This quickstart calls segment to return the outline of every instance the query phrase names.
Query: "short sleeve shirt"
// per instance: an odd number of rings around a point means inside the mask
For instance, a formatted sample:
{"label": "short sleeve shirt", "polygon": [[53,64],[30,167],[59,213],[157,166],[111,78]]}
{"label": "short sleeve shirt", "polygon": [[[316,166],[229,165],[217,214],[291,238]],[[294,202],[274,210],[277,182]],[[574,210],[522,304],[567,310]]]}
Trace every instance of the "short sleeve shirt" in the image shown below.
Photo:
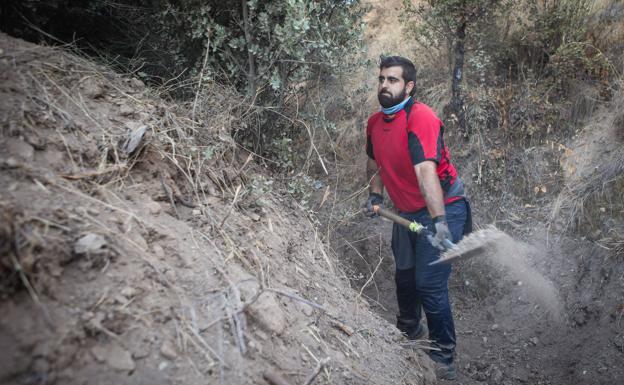
{"label": "short sleeve shirt", "polygon": [[[448,192],[451,186],[457,180],[457,172],[450,160],[450,155],[443,138],[444,128],[442,122],[428,106],[419,102],[409,102],[407,108],[411,108],[408,122],[405,109],[400,111],[391,120],[381,112],[377,112],[369,118],[366,131],[367,137],[367,155],[376,161],[382,181],[391,199],[396,207],[403,212],[414,212],[426,207],[426,203],[421,193],[415,171],[413,166],[424,161],[434,161],[437,165],[437,172],[443,191]],[[445,204],[460,198],[456,197],[445,198]]]}

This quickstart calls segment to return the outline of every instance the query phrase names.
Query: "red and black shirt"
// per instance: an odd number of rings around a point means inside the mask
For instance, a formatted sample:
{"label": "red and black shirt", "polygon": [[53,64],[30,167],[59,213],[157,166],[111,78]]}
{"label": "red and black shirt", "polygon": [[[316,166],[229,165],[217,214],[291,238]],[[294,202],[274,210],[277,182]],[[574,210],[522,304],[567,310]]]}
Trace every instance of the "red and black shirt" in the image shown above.
{"label": "red and black shirt", "polygon": [[[404,109],[400,111],[391,119],[380,111],[369,117],[367,128],[367,155],[376,161],[382,181],[393,203],[402,212],[414,212],[426,207],[426,202],[420,191],[415,171],[413,166],[426,160],[433,161],[437,164],[437,172],[445,196],[457,178],[457,172],[450,160],[450,154],[444,143],[443,134],[444,128],[442,122],[429,107],[422,103],[410,101]],[[447,197],[445,201],[446,204],[461,198],[460,197]]]}

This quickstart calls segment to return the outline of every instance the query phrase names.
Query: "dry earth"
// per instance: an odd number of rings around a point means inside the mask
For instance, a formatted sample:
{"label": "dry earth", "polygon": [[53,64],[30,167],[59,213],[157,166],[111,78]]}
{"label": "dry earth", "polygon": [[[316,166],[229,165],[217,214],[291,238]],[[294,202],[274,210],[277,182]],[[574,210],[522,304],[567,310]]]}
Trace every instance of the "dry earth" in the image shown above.
{"label": "dry earth", "polygon": [[231,121],[227,114],[208,113],[220,108],[218,100],[202,106],[201,124],[193,125],[186,107],[164,102],[135,78],[117,75],[61,48],[41,47],[0,34],[0,110],[2,133],[0,140],[1,251],[0,384],[258,384],[268,371],[282,376],[289,384],[303,383],[316,372],[315,383],[350,384],[421,384],[435,381],[427,360],[421,352],[401,346],[399,333],[371,310],[367,302],[354,290],[304,212],[287,195],[255,159],[236,147],[225,133]]}

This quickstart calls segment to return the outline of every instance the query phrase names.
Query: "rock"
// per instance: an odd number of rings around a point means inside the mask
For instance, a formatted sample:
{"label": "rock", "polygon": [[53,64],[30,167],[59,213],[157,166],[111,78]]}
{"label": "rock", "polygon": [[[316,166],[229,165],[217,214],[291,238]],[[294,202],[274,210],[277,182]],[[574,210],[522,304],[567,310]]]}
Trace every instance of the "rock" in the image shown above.
{"label": "rock", "polygon": [[138,90],[142,90],[146,87],[145,86],[144,82],[139,79],[135,78],[131,78],[130,81],[130,86],[135,89]]}
{"label": "rock", "polygon": [[159,215],[162,210],[162,209],[159,203],[155,201],[152,201],[148,203],[147,202],[146,207],[150,214],[155,215]]}
{"label": "rock", "polygon": [[175,346],[171,340],[170,339],[166,339],[163,343],[160,350],[161,355],[165,358],[169,360],[175,360],[177,357],[177,350]]}
{"label": "rock", "polygon": [[131,356],[130,352],[117,345],[112,345],[110,349],[108,350],[108,354],[106,358],[106,362],[114,369],[122,371],[131,371],[135,369],[135,365],[134,361]]}
{"label": "rock", "polygon": [[310,317],[314,314],[314,308],[311,306],[307,304],[298,302],[298,305],[297,305],[301,311],[305,316]]}
{"label": "rock", "polygon": [[102,97],[104,93],[103,89],[100,85],[97,80],[92,77],[88,77],[81,83],[80,87],[85,95],[90,98],[94,99]]}
{"label": "rock", "polygon": [[125,297],[127,299],[129,299],[133,297],[137,294],[137,290],[135,288],[131,287],[128,286],[121,290],[121,295]]}
{"label": "rock", "polygon": [[192,211],[192,215],[195,216],[200,216],[202,214],[201,210],[197,209],[193,209]]}
{"label": "rock", "polygon": [[[8,166],[16,167],[10,164],[9,158],[16,158],[23,161],[31,162],[34,158],[34,147],[28,143],[18,138],[14,137],[10,137],[3,141],[4,143],[0,142],[0,147],[7,152],[3,153],[3,158],[5,158]],[[16,165],[20,162],[15,161]]]}
{"label": "rock", "polygon": [[287,319],[276,298],[274,293],[269,292],[265,292],[258,297],[257,301],[252,304],[249,308],[250,314],[254,320],[258,322],[262,328],[277,335],[279,335],[283,333],[288,325]]}
{"label": "rock", "polygon": [[502,379],[503,379],[503,375],[502,371],[497,368],[494,368],[491,374],[491,377],[490,377],[493,383],[497,384],[501,383]]}
{"label": "rock", "polygon": [[493,331],[498,330],[499,326],[498,324],[494,324],[489,328]]}
{"label": "rock", "polygon": [[165,252],[163,248],[158,244],[153,244],[153,246],[152,247],[154,256],[158,257],[160,259],[164,259],[165,257]]}
{"label": "rock", "polygon": [[[127,154],[131,154],[138,148],[142,141],[148,129],[148,125],[141,125],[130,132],[125,142],[122,147],[122,148]],[[122,108],[123,111],[123,105]]]}
{"label": "rock", "polygon": [[112,343],[104,346],[98,345],[92,348],[91,352],[96,360],[99,362],[105,362],[113,369],[121,371],[133,371],[135,368],[135,364],[130,352],[119,345],[114,343]]}
{"label": "rock", "polygon": [[97,362],[105,362],[106,358],[106,351],[104,347],[99,345],[95,345],[91,350],[91,352],[93,356]]}
{"label": "rock", "polygon": [[261,218],[258,214],[251,212],[253,213],[249,213],[248,215],[251,220],[256,221],[256,222],[260,220]]}
{"label": "rock", "polygon": [[540,340],[536,337],[533,337],[529,339],[530,344],[532,344],[534,346],[538,345],[539,341]]}
{"label": "rock", "polygon": [[131,106],[128,104],[124,104],[120,106],[120,111],[119,111],[122,116],[129,116],[134,114],[135,113],[135,109]]}
{"label": "rock", "polygon": [[107,242],[105,238],[99,234],[89,233],[80,238],[74,245],[74,253],[79,255],[86,254],[98,254],[102,253],[106,251]]}
{"label": "rock", "polygon": [[174,270],[170,269],[169,269],[165,271],[164,274],[166,278],[169,282],[175,282],[176,280],[176,274]]}

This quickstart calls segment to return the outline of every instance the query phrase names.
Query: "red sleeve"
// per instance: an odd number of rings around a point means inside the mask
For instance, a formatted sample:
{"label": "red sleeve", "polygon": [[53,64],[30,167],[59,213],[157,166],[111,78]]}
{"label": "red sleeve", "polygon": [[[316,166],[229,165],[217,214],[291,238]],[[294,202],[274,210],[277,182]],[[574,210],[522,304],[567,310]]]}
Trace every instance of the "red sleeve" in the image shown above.
{"label": "red sleeve", "polygon": [[443,149],[442,132],[442,123],[432,111],[425,107],[419,106],[418,110],[413,110],[409,117],[408,126],[408,145],[413,165],[429,160],[439,163]]}

